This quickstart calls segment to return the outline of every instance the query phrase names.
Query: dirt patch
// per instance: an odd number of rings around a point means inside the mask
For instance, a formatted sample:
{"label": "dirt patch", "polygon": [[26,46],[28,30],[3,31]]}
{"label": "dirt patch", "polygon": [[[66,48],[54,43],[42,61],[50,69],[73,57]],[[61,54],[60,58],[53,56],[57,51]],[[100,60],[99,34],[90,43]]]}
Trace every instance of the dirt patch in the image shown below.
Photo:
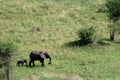
{"label": "dirt patch", "polygon": [[38,80],[39,78],[39,77],[35,75],[31,75],[27,77],[25,77],[19,80]]}
{"label": "dirt patch", "polygon": [[30,80],[30,79],[26,77],[21,79],[19,80]]}
{"label": "dirt patch", "polygon": [[[59,78],[61,80],[83,80],[79,75],[71,74],[63,74],[65,73],[62,74],[58,73],[46,72],[47,73],[42,73],[43,75],[43,77],[48,78]],[[37,80],[41,77],[37,75],[32,75],[19,79],[22,80]]]}
{"label": "dirt patch", "polygon": [[50,73],[43,73],[43,76],[47,78],[55,78],[53,77],[61,78],[63,80],[83,80],[79,75],[69,74],[60,74],[52,73],[48,72]]}

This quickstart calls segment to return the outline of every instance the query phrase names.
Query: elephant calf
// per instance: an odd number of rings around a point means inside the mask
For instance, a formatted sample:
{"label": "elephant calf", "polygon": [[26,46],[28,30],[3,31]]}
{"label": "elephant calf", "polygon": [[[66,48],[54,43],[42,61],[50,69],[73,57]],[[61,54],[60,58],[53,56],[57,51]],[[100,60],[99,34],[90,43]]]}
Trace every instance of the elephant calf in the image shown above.
{"label": "elephant calf", "polygon": [[17,66],[22,65],[23,66],[25,62],[27,66],[27,60],[26,59],[22,59],[17,61]]}
{"label": "elephant calf", "polygon": [[40,61],[42,65],[40,66],[44,66],[44,60],[45,58],[49,58],[49,62],[50,60],[49,64],[51,64],[51,59],[50,55],[46,52],[38,51],[32,51],[29,56],[30,58],[29,66],[35,66],[34,61]]}

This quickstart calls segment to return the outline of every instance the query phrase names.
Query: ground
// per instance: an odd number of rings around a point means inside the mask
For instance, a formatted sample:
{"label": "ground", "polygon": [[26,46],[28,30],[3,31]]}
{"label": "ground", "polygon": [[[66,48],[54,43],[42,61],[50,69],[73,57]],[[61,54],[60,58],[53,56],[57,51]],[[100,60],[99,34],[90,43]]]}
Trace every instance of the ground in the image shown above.
{"label": "ground", "polygon": [[[105,0],[0,0],[0,40],[3,41],[10,41],[17,45],[18,49],[15,54],[12,58],[11,67],[12,75],[12,79],[15,80],[118,80],[120,79],[119,74],[120,76],[120,55],[119,36],[116,36],[115,41],[110,41],[109,38],[109,29],[107,28],[108,24],[108,19],[107,15],[105,11]],[[52,58],[52,64],[48,66],[48,60],[45,60],[45,67],[41,67],[40,64],[41,65],[39,61],[35,62],[36,66],[32,68],[24,66],[22,67],[16,67],[16,62],[18,59],[25,58],[29,61],[29,55],[32,50],[40,50],[49,52]],[[95,28],[96,30],[96,43],[91,44],[84,46],[80,46],[75,43],[79,41],[77,34],[78,30],[85,27],[91,27],[91,26]],[[97,41],[101,40],[102,38],[102,41],[98,43]]]}

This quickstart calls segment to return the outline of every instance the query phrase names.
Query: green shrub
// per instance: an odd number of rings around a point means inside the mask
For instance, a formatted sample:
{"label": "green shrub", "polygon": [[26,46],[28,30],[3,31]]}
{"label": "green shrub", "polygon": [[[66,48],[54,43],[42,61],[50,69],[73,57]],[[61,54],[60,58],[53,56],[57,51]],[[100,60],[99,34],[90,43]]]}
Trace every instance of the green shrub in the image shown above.
{"label": "green shrub", "polygon": [[5,77],[6,77],[7,80],[10,80],[10,61],[11,57],[13,54],[11,53],[14,53],[15,49],[16,48],[14,44],[10,42],[0,42],[0,60],[1,58],[0,62],[0,66],[3,67],[4,67],[5,71],[4,69],[5,75],[2,73],[0,74],[5,76],[4,78],[3,76],[3,80],[4,80]]}
{"label": "green shrub", "polygon": [[83,43],[81,44],[86,44],[94,42],[95,38],[94,33],[95,33],[95,29],[92,27],[88,27],[90,28],[84,28],[78,31],[78,35],[80,39],[80,41]]}
{"label": "green shrub", "polygon": [[16,47],[15,46],[13,43],[9,42],[0,42],[0,57],[3,58],[7,57],[11,57],[13,52],[14,52]]}

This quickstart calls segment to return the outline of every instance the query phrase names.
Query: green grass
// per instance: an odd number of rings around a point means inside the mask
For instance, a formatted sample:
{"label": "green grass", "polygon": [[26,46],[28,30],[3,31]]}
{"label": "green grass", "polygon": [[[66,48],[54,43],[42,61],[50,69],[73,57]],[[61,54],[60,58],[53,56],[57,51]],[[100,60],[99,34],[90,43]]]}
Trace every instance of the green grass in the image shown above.
{"label": "green grass", "polygon": [[[96,30],[97,39],[105,38],[109,38],[108,35],[109,35],[108,30],[106,30],[107,26],[107,22],[108,18],[107,19],[106,13],[99,13],[97,12],[99,8],[104,5],[105,1],[103,0],[0,0],[0,40],[3,41],[11,41],[15,43],[18,47],[19,51],[18,50],[18,54],[13,57],[13,61],[11,65],[12,69],[12,79],[15,80],[23,80],[27,79],[32,80],[73,80],[76,78],[80,80],[80,79],[87,80],[118,80],[120,79],[119,74],[120,76],[120,59],[119,55],[120,51],[120,46],[116,42],[106,41],[109,45],[91,44],[93,45],[81,46],[72,46],[66,45],[78,40],[78,37],[76,33],[78,30],[84,27],[88,27],[91,26],[96,27],[97,32]],[[52,58],[52,64],[48,66],[48,60],[45,61],[45,66],[44,68],[40,67],[40,63],[35,61],[36,67],[32,68],[26,67],[16,67],[16,60],[18,59],[25,58],[29,60],[29,53],[34,50],[40,50],[47,51],[51,54]],[[39,28],[40,30],[39,32],[35,31],[36,32],[32,32],[33,27],[35,28]]]}

